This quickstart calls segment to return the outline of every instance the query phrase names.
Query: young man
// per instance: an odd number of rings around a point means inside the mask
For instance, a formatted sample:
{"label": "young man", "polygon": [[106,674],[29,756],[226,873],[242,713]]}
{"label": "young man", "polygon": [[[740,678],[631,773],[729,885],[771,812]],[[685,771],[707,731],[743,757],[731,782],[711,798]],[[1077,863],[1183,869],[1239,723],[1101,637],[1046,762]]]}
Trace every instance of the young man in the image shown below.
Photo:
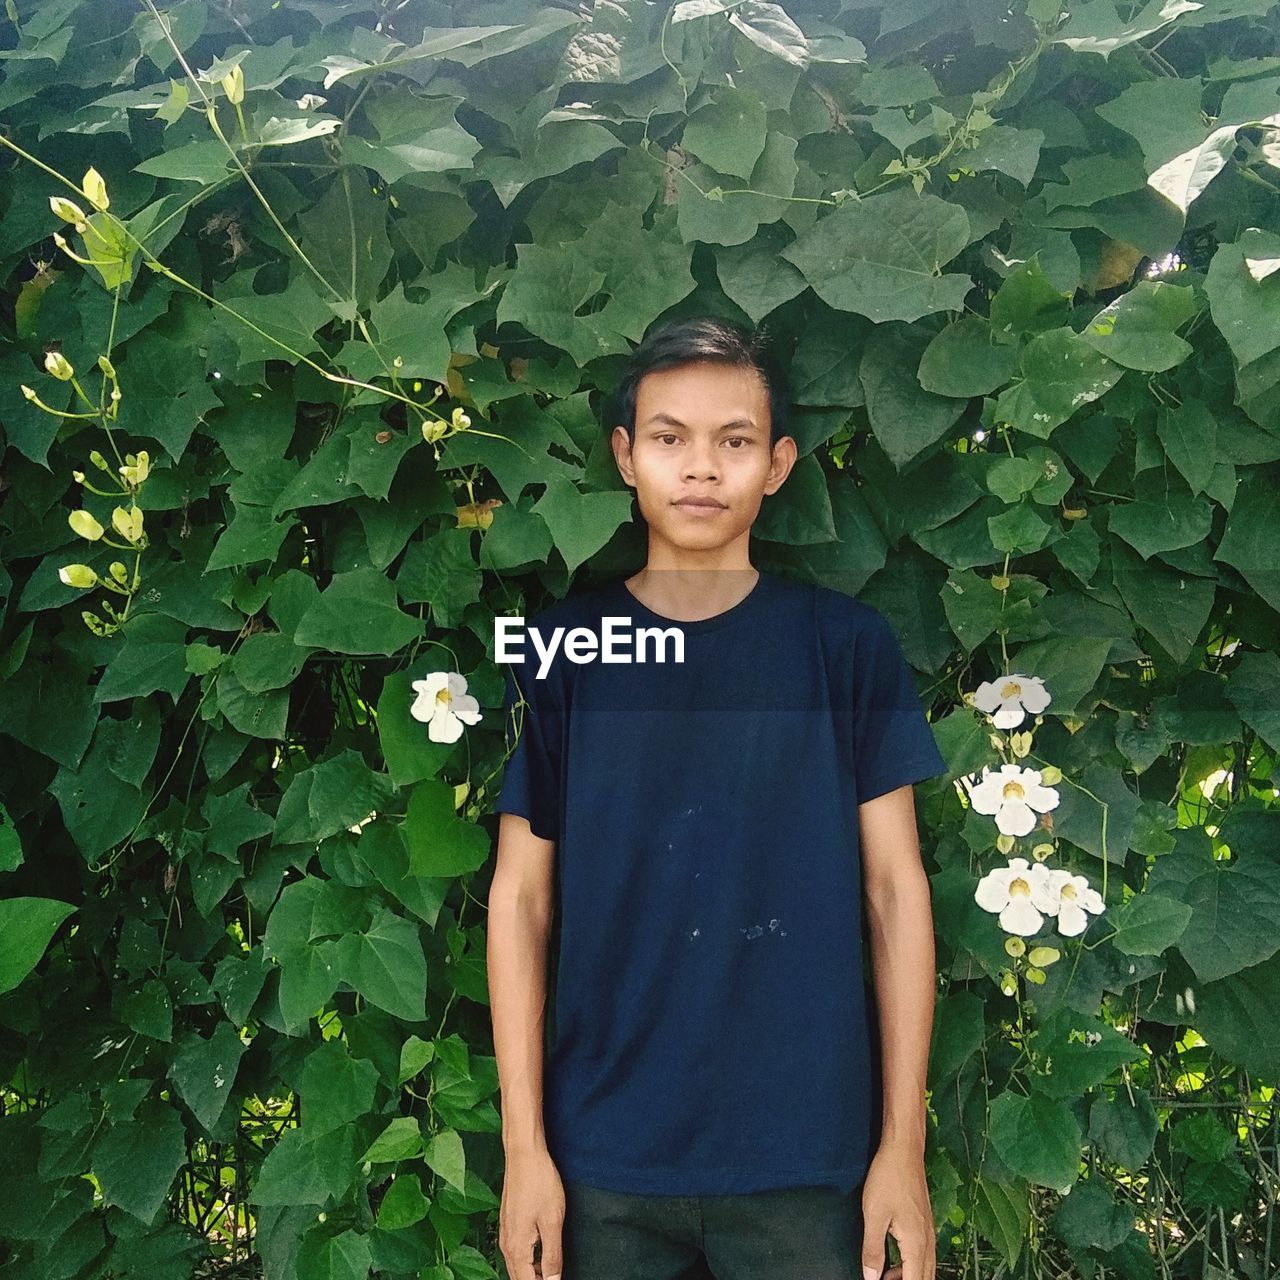
{"label": "young man", "polygon": [[[757,336],[713,319],[666,324],[636,348],[619,390],[614,456],[648,527],[648,563],[633,577],[573,592],[525,624],[562,641],[543,679],[534,659],[509,668],[506,705],[519,734],[495,809],[503,814],[489,902],[488,968],[506,1161],[499,1241],[512,1280],[755,1280],[932,1280],[935,1236],[924,1171],[926,1069],[934,998],[933,928],[910,785],[945,770],[898,642],[878,610],[835,590],[759,572],[749,562],[748,537],[764,496],[780,489],[798,454],[785,428],[786,388]],[[607,648],[639,658],[642,640],[606,642],[609,621],[683,633],[683,659],[600,661]],[[543,1063],[548,946],[556,957],[553,1043]],[[863,984],[864,913],[874,975],[874,1002]],[[885,1270],[887,1232],[898,1242],[904,1265]]]}

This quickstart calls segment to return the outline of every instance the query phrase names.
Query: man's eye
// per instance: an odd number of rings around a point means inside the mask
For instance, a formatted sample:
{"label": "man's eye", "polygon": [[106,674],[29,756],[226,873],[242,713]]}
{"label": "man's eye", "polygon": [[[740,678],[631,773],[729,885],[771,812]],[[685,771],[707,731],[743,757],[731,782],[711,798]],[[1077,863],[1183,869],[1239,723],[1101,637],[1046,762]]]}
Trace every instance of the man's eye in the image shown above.
{"label": "man's eye", "polygon": [[750,443],[748,439],[744,437],[733,437],[729,438],[729,442],[744,445],[746,445]]}
{"label": "man's eye", "polygon": [[659,440],[665,443],[666,442],[673,441],[677,438],[671,433],[667,433],[660,436]]}

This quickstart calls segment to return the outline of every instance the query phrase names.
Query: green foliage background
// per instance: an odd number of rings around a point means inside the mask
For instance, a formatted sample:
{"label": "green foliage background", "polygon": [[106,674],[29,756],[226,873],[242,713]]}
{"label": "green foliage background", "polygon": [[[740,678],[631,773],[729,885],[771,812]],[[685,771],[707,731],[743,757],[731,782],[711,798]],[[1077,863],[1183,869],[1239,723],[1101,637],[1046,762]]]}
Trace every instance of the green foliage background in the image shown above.
{"label": "green foliage background", "polygon": [[[943,1275],[1270,1276],[1277,1264],[1275,1082],[1280,1072],[1280,826],[1276,814],[1280,598],[1280,13],[1262,1],[835,0],[457,4],[9,1],[0,60],[3,497],[0,892],[0,1276],[186,1278],[215,1257],[285,1278],[494,1276],[501,1152],[484,969],[484,899],[506,736],[492,618],[537,610],[571,582],[638,566],[644,540],[600,423],[623,357],[659,316],[708,311],[770,324],[792,369],[799,465],[756,525],[758,565],[865,596],[890,617],[917,671],[953,774],[919,793],[941,968],[928,1161]],[[957,780],[1016,757],[1061,772],[1061,804],[1015,851],[1041,844],[1103,892],[1108,908],[1063,953],[1036,984],[972,891],[1003,854]],[[456,744],[433,743],[409,712],[412,679],[460,670],[485,714]],[[1043,677],[1054,701],[1016,744],[965,700],[981,681],[1011,671]],[[111,580],[123,590],[65,586],[58,569],[76,562]],[[86,542],[67,521],[83,505],[108,533]],[[69,361],[76,383],[44,369],[49,351]]]}

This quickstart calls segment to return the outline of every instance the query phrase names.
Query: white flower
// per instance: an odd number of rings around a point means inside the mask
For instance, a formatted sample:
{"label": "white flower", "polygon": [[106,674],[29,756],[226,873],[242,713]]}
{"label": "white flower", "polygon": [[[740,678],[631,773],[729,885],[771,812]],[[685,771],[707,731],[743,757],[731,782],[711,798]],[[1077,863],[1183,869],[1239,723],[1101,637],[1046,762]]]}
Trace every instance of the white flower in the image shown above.
{"label": "white flower", "polygon": [[1090,886],[1085,877],[1056,867],[1048,872],[1048,888],[1056,904],[1050,914],[1056,915],[1059,933],[1068,936],[1076,936],[1083,932],[1089,922],[1087,913],[1100,914],[1106,905],[1100,894]]}
{"label": "white flower", "polygon": [[1004,763],[995,773],[984,765],[981,780],[971,788],[969,795],[974,810],[979,813],[995,815],[997,828],[1005,835],[1024,836],[1035,827],[1038,815],[1058,807],[1059,795],[1055,789],[1042,784],[1040,770]]}
{"label": "white flower", "polygon": [[435,671],[424,678],[411,681],[417,696],[410,709],[412,717],[428,724],[428,737],[433,741],[445,743],[456,742],[462,734],[464,723],[472,726],[482,719],[477,698],[466,692],[467,680],[458,672]]}
{"label": "white flower", "polygon": [[1052,700],[1041,678],[1018,673],[1013,673],[993,681],[983,681],[974,692],[974,704],[982,711],[993,714],[994,726],[1001,729],[1014,728],[1022,722],[1026,714],[1040,714]]}
{"label": "white flower", "polygon": [[1042,926],[1045,915],[1052,915],[1058,904],[1049,887],[1048,870],[1042,863],[1029,864],[1026,858],[1014,857],[1003,867],[992,870],[980,880],[974,894],[975,901],[988,912],[999,912],[999,922],[1006,931],[1024,936],[1034,935]]}

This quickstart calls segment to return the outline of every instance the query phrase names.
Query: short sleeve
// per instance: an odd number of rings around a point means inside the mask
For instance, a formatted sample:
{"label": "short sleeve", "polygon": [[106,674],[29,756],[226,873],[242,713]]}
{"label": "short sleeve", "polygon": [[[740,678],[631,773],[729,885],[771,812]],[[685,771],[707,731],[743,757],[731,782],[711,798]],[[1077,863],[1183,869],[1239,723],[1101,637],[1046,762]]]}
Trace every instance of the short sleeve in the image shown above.
{"label": "short sleeve", "polygon": [[874,608],[856,634],[854,660],[854,760],[857,800],[859,804],[904,785],[916,783],[946,772],[947,766],[936,743],[899,641],[884,616]]}
{"label": "short sleeve", "polygon": [[511,665],[508,670],[504,699],[504,722],[507,746],[511,749],[495,811],[519,814],[527,819],[534,835],[547,840],[558,840],[561,789],[560,768],[561,717],[553,677],[536,678],[536,663],[526,662]]}

